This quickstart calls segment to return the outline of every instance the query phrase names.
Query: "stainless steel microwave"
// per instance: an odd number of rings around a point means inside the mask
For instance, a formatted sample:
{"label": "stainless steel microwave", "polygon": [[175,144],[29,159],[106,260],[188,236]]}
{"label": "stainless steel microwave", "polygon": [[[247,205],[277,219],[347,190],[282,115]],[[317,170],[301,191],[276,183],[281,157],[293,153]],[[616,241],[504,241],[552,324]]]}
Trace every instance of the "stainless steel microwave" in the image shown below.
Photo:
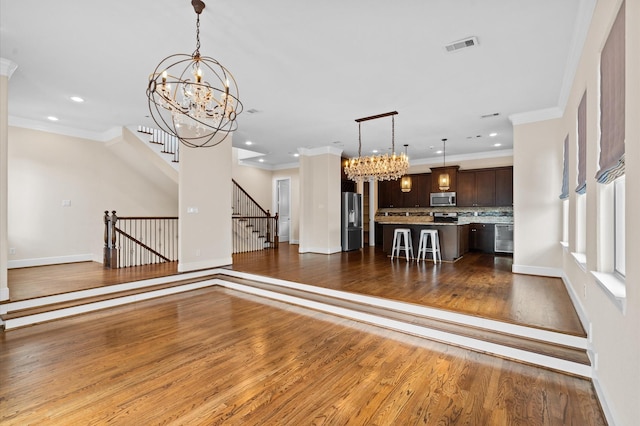
{"label": "stainless steel microwave", "polygon": [[435,193],[430,193],[430,207],[447,206],[456,206],[456,192],[439,192]]}

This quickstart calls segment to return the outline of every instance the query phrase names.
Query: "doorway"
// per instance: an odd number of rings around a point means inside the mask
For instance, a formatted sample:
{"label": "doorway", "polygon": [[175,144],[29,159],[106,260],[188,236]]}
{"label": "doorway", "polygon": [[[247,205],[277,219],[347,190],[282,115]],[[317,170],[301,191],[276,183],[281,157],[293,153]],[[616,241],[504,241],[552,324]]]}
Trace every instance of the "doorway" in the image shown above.
{"label": "doorway", "polygon": [[290,201],[291,197],[290,186],[290,178],[283,178],[275,180],[275,209],[278,214],[278,236],[280,242],[288,242],[290,239],[290,225],[291,205]]}

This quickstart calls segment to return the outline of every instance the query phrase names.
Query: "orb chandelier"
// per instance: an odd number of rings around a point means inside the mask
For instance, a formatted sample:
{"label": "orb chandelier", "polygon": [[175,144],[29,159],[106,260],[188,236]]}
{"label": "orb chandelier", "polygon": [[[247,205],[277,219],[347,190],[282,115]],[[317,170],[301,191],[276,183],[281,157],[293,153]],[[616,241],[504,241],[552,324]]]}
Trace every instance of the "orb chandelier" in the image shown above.
{"label": "orb chandelier", "polygon": [[[196,48],[192,54],[175,54],[167,57],[161,61],[150,76],[147,91],[149,110],[154,121],[162,130],[178,138],[185,146],[194,148],[215,146],[222,142],[229,134],[237,129],[236,116],[241,113],[243,106],[239,99],[238,88],[233,75],[215,59],[200,54],[200,16],[206,5],[200,0],[191,0],[196,16]],[[214,138],[220,132],[223,137]]]}
{"label": "orb chandelier", "polygon": [[[395,135],[394,116],[399,113],[395,111],[368,117],[360,118],[355,120],[358,124],[359,136],[358,140],[359,144],[358,157],[349,159],[344,169],[348,179],[358,182],[370,180],[396,180],[405,174],[409,166],[408,158],[404,152],[397,156],[395,152]],[[391,154],[368,156],[363,157],[361,151],[361,122],[385,117],[392,116],[392,141]]]}

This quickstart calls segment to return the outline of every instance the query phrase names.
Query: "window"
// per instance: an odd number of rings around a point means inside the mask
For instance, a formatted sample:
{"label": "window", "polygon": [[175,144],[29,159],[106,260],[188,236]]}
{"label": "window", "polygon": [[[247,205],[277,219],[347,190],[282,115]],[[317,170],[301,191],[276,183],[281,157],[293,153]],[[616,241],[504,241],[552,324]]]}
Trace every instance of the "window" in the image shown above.
{"label": "window", "polygon": [[565,198],[562,202],[562,210],[563,214],[562,221],[562,239],[561,241],[565,247],[568,243],[569,239],[569,200]]}
{"label": "window", "polygon": [[624,176],[613,181],[614,189],[614,213],[613,217],[614,253],[614,271],[623,277],[626,275],[625,256],[625,179]]}

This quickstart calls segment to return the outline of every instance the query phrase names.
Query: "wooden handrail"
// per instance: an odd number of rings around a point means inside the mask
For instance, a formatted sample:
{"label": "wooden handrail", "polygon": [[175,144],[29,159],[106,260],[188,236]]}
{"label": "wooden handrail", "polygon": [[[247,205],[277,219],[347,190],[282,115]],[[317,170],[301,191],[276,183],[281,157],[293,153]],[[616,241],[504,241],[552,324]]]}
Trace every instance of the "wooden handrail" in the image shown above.
{"label": "wooden handrail", "polygon": [[241,186],[233,179],[232,178],[232,182],[241,190],[243,194],[257,206],[266,216],[270,215],[268,210],[266,210],[259,205]]}
{"label": "wooden handrail", "polygon": [[[170,262],[171,260],[153,249],[148,246],[130,235],[123,231],[118,228],[115,228],[115,231],[121,235],[134,242],[140,246],[144,248],[153,254],[157,256],[163,260],[167,262]],[[121,219],[123,218],[118,218]]]}

